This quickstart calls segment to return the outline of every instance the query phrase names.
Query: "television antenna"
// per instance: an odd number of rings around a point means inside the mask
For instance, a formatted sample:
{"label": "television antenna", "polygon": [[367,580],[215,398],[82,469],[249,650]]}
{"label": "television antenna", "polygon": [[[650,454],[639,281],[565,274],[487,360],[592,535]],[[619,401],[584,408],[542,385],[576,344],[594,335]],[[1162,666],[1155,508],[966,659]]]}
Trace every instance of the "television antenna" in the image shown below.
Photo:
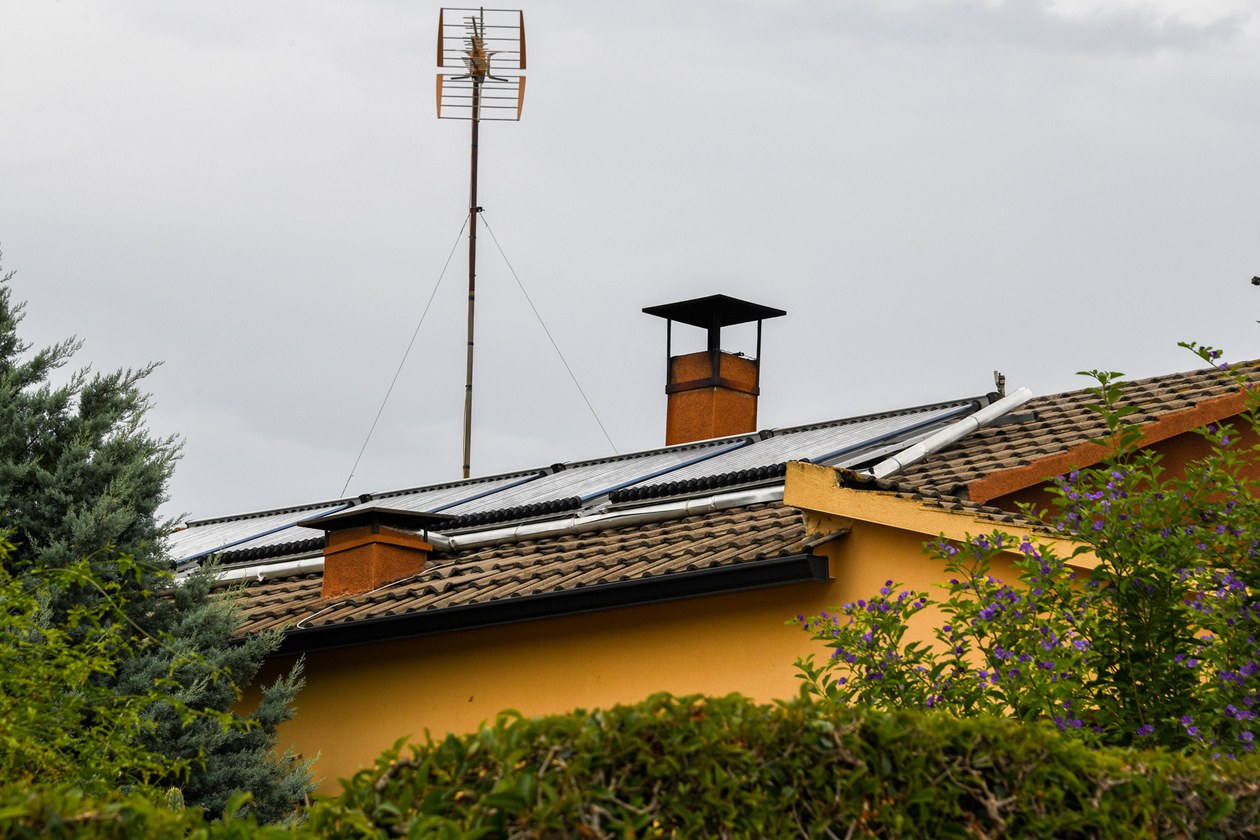
{"label": "television antenna", "polygon": [[[467,331],[466,376],[463,429],[463,478],[470,477],[473,378],[477,216],[482,209],[477,201],[479,125],[482,120],[519,120],[523,104],[526,58],[523,12],[518,10],[475,8],[442,8],[438,14],[436,103],[438,119],[463,119],[471,121]],[[462,72],[442,72],[445,67],[459,67]]]}

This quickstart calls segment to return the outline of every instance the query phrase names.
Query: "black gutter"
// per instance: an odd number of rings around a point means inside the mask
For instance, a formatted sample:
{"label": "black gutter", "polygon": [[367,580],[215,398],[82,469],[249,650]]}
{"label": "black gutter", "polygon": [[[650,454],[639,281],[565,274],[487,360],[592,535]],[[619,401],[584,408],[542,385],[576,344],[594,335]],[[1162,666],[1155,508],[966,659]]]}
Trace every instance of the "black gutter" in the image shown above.
{"label": "black gutter", "polygon": [[274,655],[294,654],[508,624],[517,622],[594,612],[622,607],[661,603],[685,598],[737,592],[802,582],[830,580],[827,557],[810,554],[796,554],[713,568],[650,577],[501,600],[287,631]]}

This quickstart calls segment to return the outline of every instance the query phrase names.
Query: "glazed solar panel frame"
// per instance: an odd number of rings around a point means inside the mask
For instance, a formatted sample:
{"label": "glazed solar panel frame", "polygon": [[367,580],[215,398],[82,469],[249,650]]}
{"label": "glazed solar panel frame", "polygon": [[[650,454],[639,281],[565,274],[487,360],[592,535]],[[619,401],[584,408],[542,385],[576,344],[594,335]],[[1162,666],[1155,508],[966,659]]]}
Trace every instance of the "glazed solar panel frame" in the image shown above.
{"label": "glazed solar panel frame", "polygon": [[734,441],[727,439],[703,442],[595,460],[558,465],[563,468],[534,480],[470,502],[445,508],[442,513],[461,515],[507,509],[578,497],[585,502],[607,495],[612,490],[665,470],[667,475],[675,470],[700,459],[695,465],[701,466],[710,459],[737,444],[745,445],[752,439],[742,438]]}
{"label": "glazed solar panel frame", "polygon": [[[924,436],[980,409],[979,401],[973,399],[933,405],[894,414],[876,415],[832,423],[770,431],[768,436],[749,445],[720,455],[710,460],[631,486],[648,487],[780,465],[792,460],[813,460],[830,455],[828,463],[845,454],[847,463],[857,463],[877,455],[877,445],[905,435]],[[897,450],[911,444],[910,440],[893,446],[878,448]]]}

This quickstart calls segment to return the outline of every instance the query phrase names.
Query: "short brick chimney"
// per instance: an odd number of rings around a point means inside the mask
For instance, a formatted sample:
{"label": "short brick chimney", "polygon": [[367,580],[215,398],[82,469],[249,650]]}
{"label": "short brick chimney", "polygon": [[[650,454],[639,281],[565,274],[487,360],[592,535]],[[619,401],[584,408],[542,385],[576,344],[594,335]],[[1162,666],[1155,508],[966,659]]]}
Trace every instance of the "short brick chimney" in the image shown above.
{"label": "short brick chimney", "polygon": [[416,575],[422,571],[433,548],[426,534],[450,516],[371,506],[361,506],[302,522],[301,526],[325,530],[324,567],[321,593],[326,599],[369,592],[384,585]]}
{"label": "short brick chimney", "polygon": [[[759,394],[759,368],[763,320],[786,315],[785,311],[718,294],[676,303],[645,308],[642,312],[667,319],[667,413],[666,444],[671,445],[751,432],[757,429],[757,401]],[[751,357],[721,350],[720,333],[722,327],[757,322],[756,354]],[[707,330],[707,349],[701,352],[672,356],[672,324],[676,321]]]}

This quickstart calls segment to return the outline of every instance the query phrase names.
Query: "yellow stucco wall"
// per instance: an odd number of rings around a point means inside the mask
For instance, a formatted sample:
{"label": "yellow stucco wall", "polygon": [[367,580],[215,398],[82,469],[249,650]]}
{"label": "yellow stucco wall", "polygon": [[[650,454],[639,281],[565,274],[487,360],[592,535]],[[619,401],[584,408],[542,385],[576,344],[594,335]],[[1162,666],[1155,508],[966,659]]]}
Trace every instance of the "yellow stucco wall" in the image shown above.
{"label": "yellow stucco wall", "polygon": [[[297,717],[281,730],[281,744],[290,743],[303,755],[321,754],[315,769],[326,791],[337,790],[336,780],[368,765],[397,738],[472,731],[505,708],[533,715],[637,701],[654,692],[725,694],[736,691],[760,701],[791,697],[800,689],[793,663],[798,656],[826,650],[813,644],[802,630],[784,623],[799,613],[808,615],[876,593],[889,577],[924,591],[943,578],[941,564],[922,553],[923,540],[942,532],[987,531],[970,516],[929,511],[876,494],[835,488],[834,471],[812,468],[796,478],[788,502],[811,509],[806,525],[825,535],[847,527],[850,532],[814,550],[829,557],[834,580],[684,600],[308,654],[305,661],[307,685],[299,696]],[[269,678],[292,663],[290,659],[269,664]],[[862,518],[838,516],[831,509],[855,508]],[[994,572],[1004,576],[1010,569],[999,561]]]}
{"label": "yellow stucco wall", "polygon": [[[336,790],[335,780],[371,763],[378,754],[403,734],[420,741],[427,729],[435,735],[471,731],[503,709],[512,708],[530,716],[637,701],[654,692],[725,694],[736,691],[761,700],[790,696],[797,690],[792,661],[807,650],[809,638],[800,630],[783,623],[794,615],[826,609],[836,597],[834,585],[808,583],[531,622],[309,654],[305,661],[307,684],[299,696],[297,717],[282,728],[280,743],[291,743],[304,755],[322,754],[315,770],[324,780],[323,790]],[[279,660],[266,669],[273,675],[292,661]]]}

